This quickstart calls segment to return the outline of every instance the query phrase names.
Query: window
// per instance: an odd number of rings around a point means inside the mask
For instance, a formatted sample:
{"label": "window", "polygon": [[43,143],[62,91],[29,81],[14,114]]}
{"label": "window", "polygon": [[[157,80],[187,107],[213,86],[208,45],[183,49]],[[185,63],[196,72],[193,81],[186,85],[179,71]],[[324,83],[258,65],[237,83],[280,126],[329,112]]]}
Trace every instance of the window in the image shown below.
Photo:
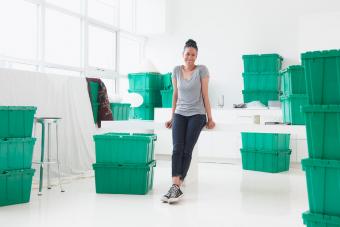
{"label": "window", "polygon": [[88,0],[88,16],[93,19],[98,20],[107,24],[112,25],[118,27],[118,0]]}
{"label": "window", "polygon": [[67,65],[76,67],[80,67],[81,61],[81,46],[80,42],[81,38],[80,29],[80,20],[76,17],[70,16],[51,9],[46,9],[45,43],[45,57],[47,62],[49,62],[63,65]]}
{"label": "window", "polygon": [[0,67],[42,72],[63,75],[98,77],[106,81],[109,94],[120,92],[125,95],[128,91],[128,80],[126,74],[135,71],[139,66],[142,57],[145,38],[136,34],[136,0],[0,0]]}
{"label": "window", "polygon": [[89,26],[89,48],[88,46],[89,54],[89,66],[94,67],[112,70],[115,70],[115,64],[116,42],[116,33],[97,27],[93,26]]}
{"label": "window", "polygon": [[36,59],[37,55],[37,5],[27,2],[23,0],[1,0],[0,13],[0,54],[3,55],[17,58],[28,59]]}
{"label": "window", "polygon": [[127,35],[121,34],[120,39],[120,57],[119,61],[120,65],[120,73],[122,74],[126,74],[130,72],[136,72],[137,68],[139,67],[141,56],[141,42],[137,40],[133,39],[133,37]]}
{"label": "window", "polygon": [[47,3],[50,3],[59,7],[72,11],[76,13],[80,13],[81,11],[81,1],[83,0],[46,0]]}

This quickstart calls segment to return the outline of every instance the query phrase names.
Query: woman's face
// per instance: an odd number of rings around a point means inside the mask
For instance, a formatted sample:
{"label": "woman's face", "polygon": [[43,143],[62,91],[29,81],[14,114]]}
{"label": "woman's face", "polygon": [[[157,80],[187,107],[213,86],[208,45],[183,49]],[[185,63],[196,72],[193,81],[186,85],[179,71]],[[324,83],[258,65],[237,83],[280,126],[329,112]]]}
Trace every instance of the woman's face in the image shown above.
{"label": "woman's face", "polygon": [[197,50],[195,48],[191,47],[188,47],[184,49],[183,55],[184,61],[187,66],[193,66],[195,63],[195,61],[197,57]]}

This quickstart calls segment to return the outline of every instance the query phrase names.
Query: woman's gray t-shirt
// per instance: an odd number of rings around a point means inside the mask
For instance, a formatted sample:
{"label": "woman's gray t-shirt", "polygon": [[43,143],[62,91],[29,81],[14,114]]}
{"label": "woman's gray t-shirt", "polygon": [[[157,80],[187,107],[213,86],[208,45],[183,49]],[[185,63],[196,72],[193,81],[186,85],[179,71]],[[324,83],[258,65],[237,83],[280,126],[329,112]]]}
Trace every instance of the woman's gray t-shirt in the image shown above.
{"label": "woman's gray t-shirt", "polygon": [[187,80],[183,79],[182,70],[183,66],[176,66],[173,71],[172,77],[176,79],[177,83],[178,93],[178,97],[176,105],[175,113],[185,116],[190,116],[198,114],[206,114],[202,95],[201,84],[201,78],[205,77],[210,75],[209,74],[207,67],[203,65],[197,65],[192,74],[191,78]]}

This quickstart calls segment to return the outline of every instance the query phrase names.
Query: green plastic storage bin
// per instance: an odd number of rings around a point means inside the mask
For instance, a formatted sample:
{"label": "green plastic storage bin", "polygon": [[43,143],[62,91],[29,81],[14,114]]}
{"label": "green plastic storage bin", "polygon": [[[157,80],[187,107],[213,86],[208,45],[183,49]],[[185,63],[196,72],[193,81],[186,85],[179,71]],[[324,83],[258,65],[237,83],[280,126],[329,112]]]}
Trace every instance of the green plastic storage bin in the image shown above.
{"label": "green plastic storage bin", "polygon": [[332,50],[328,51],[324,51],[306,52],[301,55],[302,63],[305,68],[305,74],[307,90],[307,94],[309,98],[309,104],[318,104],[322,105],[335,104],[340,104],[340,50]]}
{"label": "green plastic storage bin", "polygon": [[172,100],[173,94],[173,90],[163,90],[161,91],[162,101],[162,107],[165,108],[171,108],[172,106]]}
{"label": "green plastic storage bin", "polygon": [[139,91],[129,90],[129,93],[136,93],[140,94],[143,98],[143,101],[142,106],[146,106],[161,107],[162,101],[160,90],[149,90]]}
{"label": "green plastic storage bin", "polygon": [[35,169],[21,169],[23,170],[1,171],[0,174],[0,206],[4,206],[23,203],[26,203],[30,201],[31,188],[32,184],[32,180],[34,173]]}
{"label": "green plastic storage bin", "polygon": [[108,133],[100,135],[95,135],[94,137],[96,153],[96,163],[115,163],[124,164],[128,163],[143,164],[147,163],[153,160],[154,152],[154,142],[157,138],[156,134],[126,133]]}
{"label": "green plastic storage bin", "polygon": [[158,91],[162,89],[162,75],[158,73],[146,72],[144,73],[132,73],[128,74],[129,84],[129,89],[134,91],[147,90],[158,90]]}
{"label": "green plastic storage bin", "polygon": [[305,113],[306,121],[306,129],[308,149],[309,157],[312,158],[327,159],[331,159],[340,160],[340,106],[336,105],[315,105],[313,106],[308,106],[302,107],[302,111]]}
{"label": "green plastic storage bin", "polygon": [[32,106],[0,106],[0,138],[7,138],[28,137],[32,137],[32,131],[34,118],[37,108]]}
{"label": "green plastic storage bin", "polygon": [[279,89],[279,73],[274,72],[272,73],[243,73],[244,90],[254,90],[263,91],[261,90],[270,91],[278,91]]}
{"label": "green plastic storage bin", "polygon": [[11,138],[9,139],[0,139],[0,171],[9,170],[22,169],[26,169],[31,168],[32,164],[33,149],[36,139],[34,138]]}
{"label": "green plastic storage bin", "polygon": [[308,227],[340,227],[340,217],[335,216],[331,216],[323,214],[319,214],[308,212],[306,212],[302,214],[303,219],[303,223]]}
{"label": "green plastic storage bin", "polygon": [[139,107],[131,108],[130,113],[130,119],[148,120],[154,120],[154,107],[150,106],[142,106],[144,107]]}
{"label": "green plastic storage bin", "polygon": [[90,90],[90,99],[91,103],[97,103],[99,102],[98,98],[99,84],[95,82],[89,82]]}
{"label": "green plastic storage bin", "polygon": [[131,104],[127,103],[110,103],[111,110],[112,112],[113,120],[127,120],[129,119],[129,115],[130,109]]}
{"label": "green plastic storage bin", "polygon": [[256,55],[243,55],[242,58],[243,58],[244,72],[278,72],[281,68],[282,63],[283,59],[280,55],[276,54],[258,54]]}
{"label": "green plastic storage bin", "polygon": [[162,77],[162,81],[163,87],[162,85],[162,90],[169,90],[173,89],[172,80],[172,73],[166,73],[168,74],[163,74]]}
{"label": "green plastic storage bin", "polygon": [[281,90],[284,95],[307,94],[306,93],[306,88],[304,71],[304,67],[300,65],[293,65],[280,72],[281,78]]}
{"label": "green plastic storage bin", "polygon": [[275,173],[287,171],[289,170],[290,162],[290,158],[291,150],[282,151],[278,152],[256,151],[251,151],[243,149],[241,149],[242,161],[242,166],[244,170],[250,170],[264,172]]}
{"label": "green plastic storage bin", "polygon": [[306,174],[308,196],[310,212],[317,213],[325,214],[333,216],[340,216],[340,161],[334,160],[308,159],[304,159],[302,162],[302,167]]}
{"label": "green plastic storage bin", "polygon": [[273,153],[280,151],[286,151],[289,149],[290,141],[290,134],[268,133],[247,132],[243,132],[241,133],[242,141],[242,148],[245,150],[260,151],[275,152]]}
{"label": "green plastic storage bin", "polygon": [[95,123],[97,123],[98,119],[99,105],[99,103],[92,103],[91,105],[92,109],[93,117]]}
{"label": "green plastic storage bin", "polygon": [[242,91],[244,103],[248,103],[254,101],[259,101],[263,104],[267,106],[268,105],[268,101],[275,101],[279,100],[279,92],[277,91],[252,91],[244,90]]}
{"label": "green plastic storage bin", "polygon": [[147,194],[149,190],[151,190],[153,186],[154,168],[157,162],[153,161],[147,164],[137,165],[126,165],[104,164],[98,164],[100,163],[93,164],[93,168],[95,172],[95,179],[96,193],[113,194],[138,194],[142,195]]}
{"label": "green plastic storage bin", "polygon": [[280,100],[282,104],[283,122],[287,124],[298,125],[305,125],[305,114],[301,111],[301,107],[307,105],[308,103],[308,99],[307,95],[301,95],[297,94],[295,95],[282,96],[281,95]]}

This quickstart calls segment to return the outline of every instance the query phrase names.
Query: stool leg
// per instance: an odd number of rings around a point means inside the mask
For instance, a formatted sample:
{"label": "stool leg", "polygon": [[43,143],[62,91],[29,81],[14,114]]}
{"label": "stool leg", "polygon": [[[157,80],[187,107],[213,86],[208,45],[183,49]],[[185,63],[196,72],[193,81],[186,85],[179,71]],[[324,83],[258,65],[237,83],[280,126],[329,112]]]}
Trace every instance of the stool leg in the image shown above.
{"label": "stool leg", "polygon": [[42,195],[43,178],[43,170],[44,154],[44,147],[45,131],[45,127],[44,123],[41,123],[42,128],[41,141],[41,150],[40,167],[39,188],[39,192],[38,194],[39,196]]}
{"label": "stool leg", "polygon": [[51,158],[50,160],[51,144],[51,125],[52,124],[48,123],[48,142],[47,159],[47,188],[50,189],[51,189],[50,178],[50,164]]}
{"label": "stool leg", "polygon": [[59,184],[61,192],[65,192],[65,191],[62,186],[61,181],[60,167],[59,154],[59,148],[58,150],[59,146],[58,131],[58,123],[56,123],[56,146],[57,146],[56,148],[57,158],[58,172]]}

